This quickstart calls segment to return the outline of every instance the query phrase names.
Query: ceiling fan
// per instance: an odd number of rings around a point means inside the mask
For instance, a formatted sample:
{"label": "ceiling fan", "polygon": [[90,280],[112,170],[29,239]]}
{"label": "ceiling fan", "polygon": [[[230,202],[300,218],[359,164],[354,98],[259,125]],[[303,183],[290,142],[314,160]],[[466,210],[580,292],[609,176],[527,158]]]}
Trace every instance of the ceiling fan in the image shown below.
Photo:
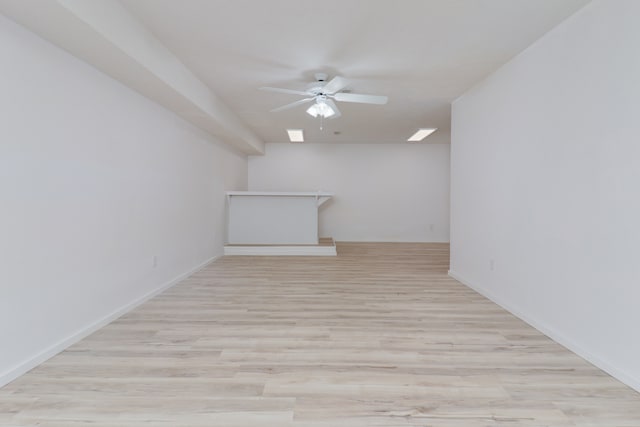
{"label": "ceiling fan", "polygon": [[316,82],[311,83],[305,91],[287,89],[270,87],[261,87],[260,90],[304,96],[305,98],[274,109],[270,112],[278,112],[311,102],[314,103],[305,111],[313,117],[330,118],[336,118],[342,115],[334,101],[373,104],[381,105],[386,104],[388,100],[387,96],[358,94],[342,91],[351,83],[346,79],[339,76],[334,77],[331,81],[326,82],[327,74],[323,73],[315,74]]}

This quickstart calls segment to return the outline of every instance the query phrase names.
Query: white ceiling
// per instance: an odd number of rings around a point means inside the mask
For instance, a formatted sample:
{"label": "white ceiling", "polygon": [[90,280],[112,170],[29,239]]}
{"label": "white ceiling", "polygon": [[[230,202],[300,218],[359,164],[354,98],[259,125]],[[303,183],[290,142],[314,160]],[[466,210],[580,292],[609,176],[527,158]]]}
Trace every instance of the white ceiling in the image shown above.
{"label": "white ceiling", "polygon": [[[304,128],[307,142],[403,142],[420,127],[436,127],[441,129],[428,139],[446,143],[450,126],[450,103],[456,98],[588,2],[584,0],[342,0],[121,0],[122,4],[199,78],[264,142],[281,142],[286,140],[285,128]],[[385,106],[339,103],[343,117],[325,121],[324,131],[319,131],[319,120],[306,115],[304,107],[272,114],[269,109],[300,99],[296,96],[258,91],[259,86],[270,86],[304,89],[318,71],[351,79],[353,92],[387,95],[390,101]]]}
{"label": "white ceiling", "polygon": [[[303,128],[307,142],[403,142],[420,127],[440,128],[426,142],[449,142],[451,102],[588,2],[589,0],[151,0],[0,0],[0,12],[171,110],[212,135],[246,153],[264,153],[264,142],[286,142],[286,128]],[[272,114],[271,109],[300,99],[296,96],[260,91],[262,85],[304,90],[318,71],[351,79],[351,92],[389,96],[387,106],[339,103],[343,116],[324,122],[324,130],[320,132],[320,121],[305,114],[305,106]]]}

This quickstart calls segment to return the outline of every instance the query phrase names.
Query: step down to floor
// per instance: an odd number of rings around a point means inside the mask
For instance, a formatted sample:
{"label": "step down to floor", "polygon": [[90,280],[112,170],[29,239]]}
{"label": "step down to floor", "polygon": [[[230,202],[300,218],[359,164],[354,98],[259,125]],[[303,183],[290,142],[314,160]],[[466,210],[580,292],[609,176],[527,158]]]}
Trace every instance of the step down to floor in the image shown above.
{"label": "step down to floor", "polygon": [[337,256],[336,246],[333,238],[321,238],[318,245],[226,245],[224,248],[224,256],[232,255],[235,256],[239,255],[244,256]]}

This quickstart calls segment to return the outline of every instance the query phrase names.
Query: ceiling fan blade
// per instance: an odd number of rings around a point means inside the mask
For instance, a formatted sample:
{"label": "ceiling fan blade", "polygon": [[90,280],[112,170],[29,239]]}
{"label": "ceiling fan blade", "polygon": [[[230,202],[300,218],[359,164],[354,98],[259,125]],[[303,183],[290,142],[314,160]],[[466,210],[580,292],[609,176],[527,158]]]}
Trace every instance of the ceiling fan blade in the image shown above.
{"label": "ceiling fan blade", "polygon": [[345,87],[349,85],[349,81],[343,77],[337,76],[330,81],[322,88],[322,92],[326,94],[334,94],[345,88]]}
{"label": "ceiling fan blade", "polygon": [[307,96],[310,94],[308,93],[303,91],[287,89],[282,88],[266,87],[261,87],[258,89],[265,91],[275,92],[288,94],[299,95]]}
{"label": "ceiling fan blade", "polygon": [[342,115],[340,111],[334,101],[330,99],[326,99],[325,102],[328,105],[333,109],[335,114],[328,118],[330,119],[334,119],[339,117]]}
{"label": "ceiling fan blade", "polygon": [[314,100],[314,98],[304,98],[306,99],[299,100],[274,109],[270,110],[270,112],[277,112],[292,108],[303,104],[308,102]]}
{"label": "ceiling fan blade", "polygon": [[364,94],[344,93],[335,93],[334,97],[336,101],[345,102],[363,103],[370,104],[380,104],[378,105],[386,104],[388,100],[388,96],[368,95]]}

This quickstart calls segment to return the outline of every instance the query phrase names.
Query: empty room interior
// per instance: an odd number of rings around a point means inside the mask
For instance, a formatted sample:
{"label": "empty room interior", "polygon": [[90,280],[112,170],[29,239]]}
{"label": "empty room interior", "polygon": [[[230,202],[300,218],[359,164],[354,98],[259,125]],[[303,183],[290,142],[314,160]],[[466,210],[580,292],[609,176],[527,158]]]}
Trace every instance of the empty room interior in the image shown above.
{"label": "empty room interior", "polygon": [[0,426],[335,427],[640,427],[640,0],[0,0]]}

